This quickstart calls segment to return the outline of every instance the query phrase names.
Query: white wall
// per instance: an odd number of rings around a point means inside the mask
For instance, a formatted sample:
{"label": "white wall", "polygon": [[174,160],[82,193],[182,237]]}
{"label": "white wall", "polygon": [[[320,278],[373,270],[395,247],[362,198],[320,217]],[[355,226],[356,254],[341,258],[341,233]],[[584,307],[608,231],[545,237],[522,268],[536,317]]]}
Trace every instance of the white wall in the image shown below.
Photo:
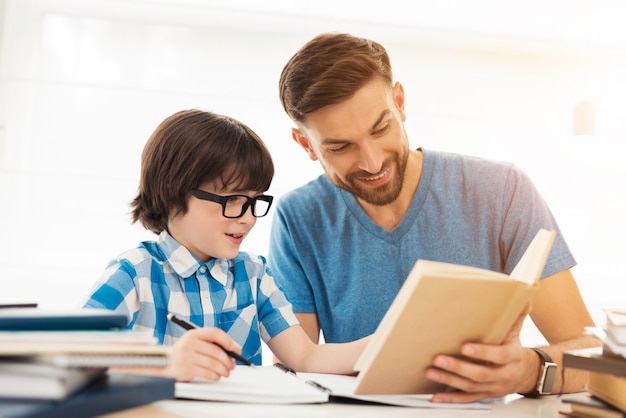
{"label": "white wall", "polygon": [[[593,314],[600,319],[602,306],[626,306],[621,258],[626,254],[624,213],[626,209],[624,156],[626,128],[626,36],[622,28],[626,10],[607,0],[577,16],[561,1],[524,3],[530,8],[506,10],[493,1],[472,2],[478,9],[471,16],[464,2],[445,1],[447,9],[417,1],[419,12],[402,11],[402,2],[364,3],[350,9],[322,1],[304,15],[300,2],[262,2],[270,11],[253,10],[259,2],[243,2],[240,10],[218,1],[0,0],[0,147],[0,302],[36,301],[43,307],[76,306],[111,258],[152,235],[129,223],[128,203],[134,196],[138,179],[140,151],[159,121],[183,108],[200,107],[237,117],[255,129],[266,141],[275,158],[277,173],[270,192],[278,196],[322,172],[289,137],[291,124],[279,106],[276,83],[284,63],[306,41],[321,31],[345,31],[379,40],[389,49],[397,79],[403,82],[407,96],[407,127],[412,145],[454,151],[513,161],[530,174],[557,216],[579,263],[574,272]],[[583,139],[571,137],[572,109],[583,98],[595,104],[597,136]],[[260,220],[243,248],[266,254],[270,217]],[[542,5],[543,15],[530,9]],[[577,9],[594,2],[579,1]]]}

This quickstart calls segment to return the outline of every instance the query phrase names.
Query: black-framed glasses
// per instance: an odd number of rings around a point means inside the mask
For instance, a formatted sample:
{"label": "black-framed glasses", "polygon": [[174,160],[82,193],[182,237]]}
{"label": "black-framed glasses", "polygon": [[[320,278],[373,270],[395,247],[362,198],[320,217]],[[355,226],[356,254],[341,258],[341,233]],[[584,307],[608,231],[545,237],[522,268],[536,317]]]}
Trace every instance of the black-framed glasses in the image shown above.
{"label": "black-framed glasses", "polygon": [[196,189],[189,191],[193,196],[199,199],[215,202],[221,204],[222,208],[222,215],[227,218],[241,218],[250,206],[254,217],[264,217],[268,212],[273,200],[273,196],[266,195],[262,195],[255,197],[250,197],[243,195],[229,195],[223,196]]}

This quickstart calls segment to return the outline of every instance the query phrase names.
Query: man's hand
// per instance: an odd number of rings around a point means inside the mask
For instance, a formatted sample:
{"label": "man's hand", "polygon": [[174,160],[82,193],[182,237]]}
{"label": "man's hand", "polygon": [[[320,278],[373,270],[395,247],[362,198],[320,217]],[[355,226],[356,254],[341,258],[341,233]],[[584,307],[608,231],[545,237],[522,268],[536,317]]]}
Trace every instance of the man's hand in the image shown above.
{"label": "man's hand", "polygon": [[501,345],[490,345],[471,343],[464,344],[461,349],[461,353],[466,357],[475,361],[469,361],[446,355],[437,355],[433,361],[433,366],[426,371],[426,376],[430,379],[459,390],[452,392],[437,393],[432,397],[432,402],[466,403],[488,398],[500,397],[511,393],[531,391],[539,367],[538,358],[532,351],[521,346],[519,335],[524,319],[530,310],[530,304],[525,311],[521,314]]}

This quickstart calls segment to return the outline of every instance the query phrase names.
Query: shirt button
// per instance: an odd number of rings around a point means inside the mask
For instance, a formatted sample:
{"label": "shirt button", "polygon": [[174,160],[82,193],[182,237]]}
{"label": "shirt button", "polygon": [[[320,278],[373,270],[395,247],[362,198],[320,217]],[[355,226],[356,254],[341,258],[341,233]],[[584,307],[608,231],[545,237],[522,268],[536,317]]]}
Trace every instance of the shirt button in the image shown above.
{"label": "shirt button", "polygon": [[207,270],[206,266],[202,266],[200,269],[201,274],[202,273],[205,273]]}

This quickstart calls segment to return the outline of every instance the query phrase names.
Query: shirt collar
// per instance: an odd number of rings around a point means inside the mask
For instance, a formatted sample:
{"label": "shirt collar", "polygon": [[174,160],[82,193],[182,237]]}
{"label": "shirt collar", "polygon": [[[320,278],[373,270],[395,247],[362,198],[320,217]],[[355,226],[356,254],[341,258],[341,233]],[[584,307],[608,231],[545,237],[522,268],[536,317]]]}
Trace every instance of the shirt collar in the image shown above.
{"label": "shirt collar", "polygon": [[165,257],[165,260],[178,275],[184,278],[192,277],[201,268],[206,266],[213,278],[224,285],[226,284],[227,276],[231,264],[230,260],[215,258],[211,258],[207,263],[203,263],[199,260],[185,247],[177,241],[166,231],[162,231],[158,237],[157,243]]}

